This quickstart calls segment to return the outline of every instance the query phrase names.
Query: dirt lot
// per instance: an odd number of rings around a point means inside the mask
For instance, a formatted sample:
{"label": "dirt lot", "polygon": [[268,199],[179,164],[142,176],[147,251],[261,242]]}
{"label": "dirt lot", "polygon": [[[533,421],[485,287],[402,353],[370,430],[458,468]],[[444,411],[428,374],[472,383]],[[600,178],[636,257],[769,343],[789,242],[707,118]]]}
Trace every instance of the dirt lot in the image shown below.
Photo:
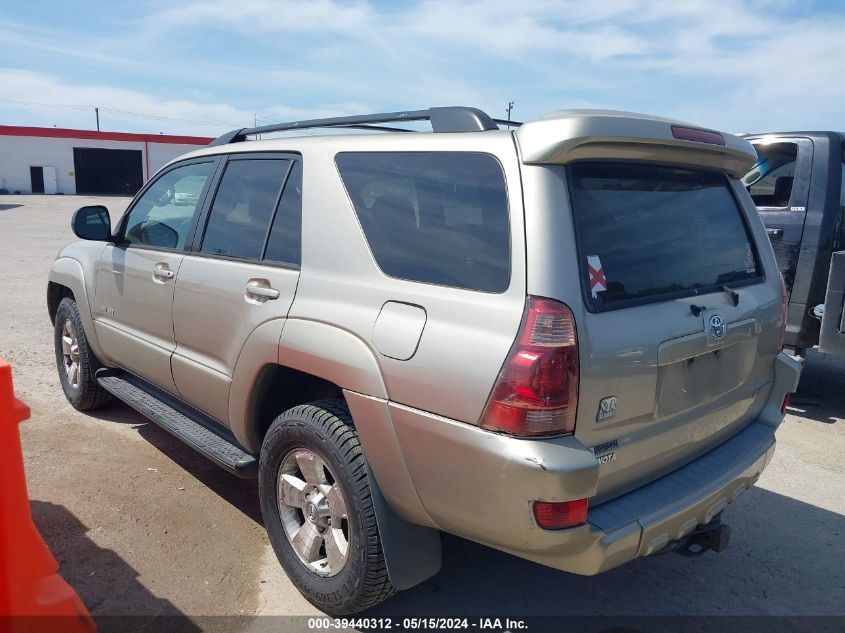
{"label": "dirt lot", "polygon": [[[104,203],[116,217],[128,201],[123,198],[0,196],[0,356],[12,362],[17,395],[31,406],[32,418],[21,427],[33,517],[69,580],[94,615],[132,614],[243,615],[230,623],[232,628],[262,628],[255,614],[315,614],[277,567],[261,523],[255,483],[231,477],[126,407],[117,405],[92,415],[77,414],[65,401],[57,379],[45,299],[47,271],[58,248],[73,238],[68,224],[73,210],[85,204]],[[801,389],[779,434],[779,447],[772,464],[755,487],[724,514],[733,531],[732,545],[726,552],[690,559],[674,555],[639,560],[594,579],[567,575],[452,537],[444,536],[444,569],[437,577],[412,590],[398,595],[368,615],[428,616],[455,613],[497,616],[541,614],[797,615],[845,614],[845,549],[843,542],[845,503],[845,363],[815,354],[809,357]]]}

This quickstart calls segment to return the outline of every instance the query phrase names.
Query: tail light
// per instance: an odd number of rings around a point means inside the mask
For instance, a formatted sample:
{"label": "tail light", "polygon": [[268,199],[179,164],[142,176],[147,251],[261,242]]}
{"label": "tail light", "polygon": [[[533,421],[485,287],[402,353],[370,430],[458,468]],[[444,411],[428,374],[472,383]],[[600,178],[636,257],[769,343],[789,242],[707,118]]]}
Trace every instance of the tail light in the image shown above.
{"label": "tail light", "polygon": [[780,410],[781,414],[785,414],[788,407],[790,403],[791,394],[787,393],[784,397],[782,403],[781,408]]}
{"label": "tail light", "polygon": [[788,301],[787,292],[783,276],[781,273],[780,278],[782,305],[781,314],[781,327],[780,338],[778,346],[778,350],[784,349],[783,348],[785,340],[785,335],[787,323],[787,313]]}
{"label": "tail light", "polygon": [[574,501],[560,502],[549,502],[535,501],[533,505],[535,519],[540,527],[546,529],[560,529],[573,527],[587,523],[588,498]]}
{"label": "tail light", "polygon": [[562,303],[547,298],[529,297],[519,334],[499,374],[479,423],[482,428],[522,436],[532,436],[570,433],[574,431],[577,402],[579,366],[577,341],[574,317],[569,307]]}

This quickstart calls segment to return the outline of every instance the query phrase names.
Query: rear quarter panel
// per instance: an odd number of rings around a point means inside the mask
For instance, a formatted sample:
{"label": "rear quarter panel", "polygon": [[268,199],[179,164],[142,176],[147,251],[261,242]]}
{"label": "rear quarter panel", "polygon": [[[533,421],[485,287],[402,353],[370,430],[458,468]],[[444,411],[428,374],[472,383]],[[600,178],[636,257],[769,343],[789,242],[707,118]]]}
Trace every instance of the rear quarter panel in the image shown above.
{"label": "rear quarter panel", "polygon": [[[295,320],[323,322],[350,333],[370,350],[384,379],[388,400],[476,425],[502,364],[519,327],[525,300],[525,243],[520,171],[512,136],[507,133],[487,132],[478,134],[416,134],[411,144],[404,135],[381,135],[369,137],[365,145],[353,137],[327,137],[332,141],[303,149],[304,178],[302,272],[283,338]],[[511,286],[502,294],[493,294],[421,283],[388,277],[377,267],[335,164],[336,153],[352,151],[471,151],[491,154],[499,161],[505,174],[510,206],[511,258]],[[388,300],[422,307],[426,314],[425,324],[415,354],[408,360],[396,360],[380,353],[373,343],[373,329],[380,312]],[[333,356],[330,341],[326,339],[323,351],[327,360]]]}

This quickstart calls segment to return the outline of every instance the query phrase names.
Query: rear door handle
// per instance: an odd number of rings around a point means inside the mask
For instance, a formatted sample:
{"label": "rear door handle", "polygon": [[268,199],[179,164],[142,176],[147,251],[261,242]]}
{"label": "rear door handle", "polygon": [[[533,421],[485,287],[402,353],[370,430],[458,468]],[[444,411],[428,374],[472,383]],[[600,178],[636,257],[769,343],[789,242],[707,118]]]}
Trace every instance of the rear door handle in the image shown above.
{"label": "rear door handle", "polygon": [[782,228],[767,228],[766,231],[770,238],[779,238],[783,237],[784,231]]}
{"label": "rear door handle", "polygon": [[274,300],[278,299],[280,295],[279,291],[271,287],[252,283],[247,285],[245,291],[246,295],[259,300]]}
{"label": "rear door handle", "polygon": [[153,269],[152,274],[155,279],[163,282],[174,278],[176,274],[174,271],[170,270],[166,263],[157,263]]}

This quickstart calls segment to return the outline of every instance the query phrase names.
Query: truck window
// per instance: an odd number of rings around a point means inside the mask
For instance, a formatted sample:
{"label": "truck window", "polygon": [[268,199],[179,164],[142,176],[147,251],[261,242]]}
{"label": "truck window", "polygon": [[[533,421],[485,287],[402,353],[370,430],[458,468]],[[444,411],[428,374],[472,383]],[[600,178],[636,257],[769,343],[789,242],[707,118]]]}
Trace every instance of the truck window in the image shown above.
{"label": "truck window", "polygon": [[573,213],[578,241],[582,274],[589,305],[595,312],[711,292],[726,284],[736,286],[760,281],[760,270],[752,240],[726,176],[718,172],[629,163],[573,163],[568,169]]}
{"label": "truck window", "polygon": [[798,149],[797,143],[788,143],[755,144],[758,160],[743,180],[756,206],[781,208],[790,206],[790,201],[797,159]]}
{"label": "truck window", "polygon": [[845,151],[843,151],[841,169],[841,183],[839,207],[839,211],[837,217],[836,224],[834,228],[833,248],[833,252],[845,249]]}

